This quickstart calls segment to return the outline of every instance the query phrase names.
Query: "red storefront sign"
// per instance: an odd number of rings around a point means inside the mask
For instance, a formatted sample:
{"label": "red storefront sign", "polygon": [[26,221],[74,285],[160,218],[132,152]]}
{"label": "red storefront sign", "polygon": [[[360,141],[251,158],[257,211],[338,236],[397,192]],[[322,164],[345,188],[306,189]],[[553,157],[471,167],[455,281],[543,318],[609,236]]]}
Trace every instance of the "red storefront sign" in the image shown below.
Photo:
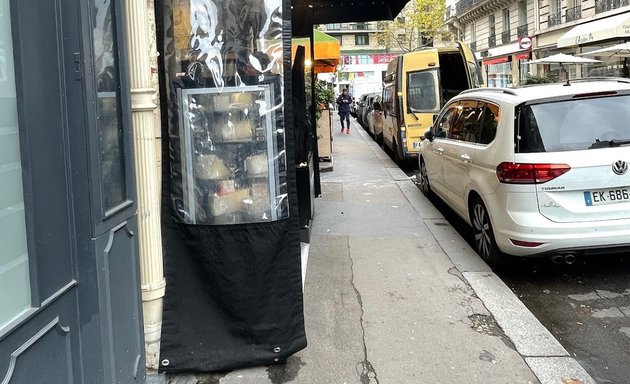
{"label": "red storefront sign", "polygon": [[389,64],[389,62],[393,60],[397,55],[393,54],[374,54],[376,55],[372,55],[374,63],[375,64]]}
{"label": "red storefront sign", "polygon": [[340,61],[346,64],[387,64],[397,56],[396,54],[368,54],[364,55],[342,55],[342,60]]}
{"label": "red storefront sign", "polygon": [[510,61],[510,57],[508,56],[504,56],[506,57],[491,58],[493,59],[484,60],[483,63],[485,65],[490,65],[504,63]]}
{"label": "red storefront sign", "polygon": [[525,52],[527,53],[523,53],[515,54],[514,57],[515,60],[526,60],[530,59],[531,55],[531,52]]}

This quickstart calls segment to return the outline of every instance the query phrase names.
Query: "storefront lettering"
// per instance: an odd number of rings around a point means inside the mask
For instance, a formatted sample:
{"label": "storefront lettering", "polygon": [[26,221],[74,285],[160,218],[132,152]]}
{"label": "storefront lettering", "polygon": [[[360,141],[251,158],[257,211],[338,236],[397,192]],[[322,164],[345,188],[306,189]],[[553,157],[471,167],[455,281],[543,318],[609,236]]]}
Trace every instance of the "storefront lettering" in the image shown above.
{"label": "storefront lettering", "polygon": [[580,45],[578,44],[582,44],[590,42],[594,40],[593,34],[592,33],[588,33],[590,34],[578,36],[575,39],[575,44]]}
{"label": "storefront lettering", "polygon": [[342,55],[342,62],[345,64],[387,64],[397,55],[391,54],[373,54],[369,55]]}

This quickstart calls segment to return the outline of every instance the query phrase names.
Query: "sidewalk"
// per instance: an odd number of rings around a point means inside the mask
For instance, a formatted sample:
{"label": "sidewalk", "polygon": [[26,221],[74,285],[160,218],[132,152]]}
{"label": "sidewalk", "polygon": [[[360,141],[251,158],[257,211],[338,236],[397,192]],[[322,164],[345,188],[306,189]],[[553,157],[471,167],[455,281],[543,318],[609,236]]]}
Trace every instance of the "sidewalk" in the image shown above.
{"label": "sidewalk", "polygon": [[315,215],[307,267],[304,298],[308,347],[290,359],[286,370],[294,372],[291,383],[502,383],[595,383],[590,377],[472,250],[409,179],[355,121],[350,135],[341,134],[338,119],[333,118],[333,140],[334,172],[322,173],[322,196],[315,201]]}
{"label": "sidewalk", "polygon": [[[590,384],[595,382],[485,264],[407,177],[353,119],[351,135],[341,134],[337,115],[333,119],[333,143],[334,171],[322,173],[322,197],[316,199],[311,241],[305,249],[309,262],[302,267],[305,272],[304,307],[308,347],[289,358],[286,365],[232,371],[210,382],[222,384],[296,383],[303,384],[345,383],[350,384],[510,384],[514,383],[571,384]],[[170,383],[191,383],[183,377]]]}

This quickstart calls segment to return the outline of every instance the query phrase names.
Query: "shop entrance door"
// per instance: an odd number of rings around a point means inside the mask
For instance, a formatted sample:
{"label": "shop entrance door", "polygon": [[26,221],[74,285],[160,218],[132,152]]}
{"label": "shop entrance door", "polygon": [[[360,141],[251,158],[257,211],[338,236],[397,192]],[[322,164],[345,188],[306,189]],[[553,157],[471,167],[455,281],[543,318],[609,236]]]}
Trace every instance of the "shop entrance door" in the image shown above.
{"label": "shop entrance door", "polygon": [[136,237],[135,197],[128,100],[123,90],[129,89],[120,66],[121,39],[118,3],[106,0],[0,0],[0,186],[0,372],[0,384],[144,383],[144,365]]}

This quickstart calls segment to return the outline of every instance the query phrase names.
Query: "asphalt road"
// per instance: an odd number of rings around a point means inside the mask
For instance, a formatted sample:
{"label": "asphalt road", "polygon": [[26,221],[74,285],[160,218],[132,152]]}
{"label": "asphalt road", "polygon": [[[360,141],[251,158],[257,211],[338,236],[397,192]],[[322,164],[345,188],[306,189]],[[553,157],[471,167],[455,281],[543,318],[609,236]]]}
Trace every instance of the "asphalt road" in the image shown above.
{"label": "asphalt road", "polygon": [[[599,384],[611,383],[618,384],[630,384],[630,297],[630,255],[615,255],[611,254],[579,258],[573,265],[555,265],[547,259],[531,259],[515,258],[510,269],[497,273],[524,304]],[[472,245],[472,241],[469,226],[438,199],[434,197],[433,203],[457,231]],[[411,166],[403,170],[410,176],[418,172]]]}

